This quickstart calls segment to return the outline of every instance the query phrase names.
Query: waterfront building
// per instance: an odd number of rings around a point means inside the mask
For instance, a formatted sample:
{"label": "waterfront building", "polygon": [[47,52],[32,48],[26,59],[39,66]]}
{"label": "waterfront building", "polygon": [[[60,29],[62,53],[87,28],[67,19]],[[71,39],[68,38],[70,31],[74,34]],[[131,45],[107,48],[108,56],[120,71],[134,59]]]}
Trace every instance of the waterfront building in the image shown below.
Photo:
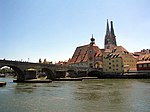
{"label": "waterfront building", "polygon": [[150,72],[150,49],[144,49],[139,52],[136,52],[133,54],[138,56],[137,69],[139,71]]}
{"label": "waterfront building", "polygon": [[95,43],[95,39],[93,38],[93,34],[91,40],[90,44],[85,45],[77,47],[72,57],[72,59],[71,57],[68,61],[68,65],[72,66],[83,67],[99,68],[102,68],[102,53],[100,49]]}
{"label": "waterfront building", "polygon": [[115,49],[109,49],[105,50],[105,52],[103,54],[103,72],[108,73],[120,73],[132,71],[136,71],[137,70],[136,67],[137,60],[133,55],[133,54],[128,52],[124,47],[120,46],[116,46],[116,47],[113,48]]}
{"label": "waterfront building", "polygon": [[150,72],[150,61],[140,61],[138,62],[137,63],[137,71]]}
{"label": "waterfront building", "polygon": [[104,44],[104,48],[105,50],[110,49],[112,49],[117,46],[116,37],[114,32],[113,23],[111,20],[110,24],[111,22],[111,27],[109,30],[109,24],[107,19],[106,33],[105,38],[104,42],[105,40]]}

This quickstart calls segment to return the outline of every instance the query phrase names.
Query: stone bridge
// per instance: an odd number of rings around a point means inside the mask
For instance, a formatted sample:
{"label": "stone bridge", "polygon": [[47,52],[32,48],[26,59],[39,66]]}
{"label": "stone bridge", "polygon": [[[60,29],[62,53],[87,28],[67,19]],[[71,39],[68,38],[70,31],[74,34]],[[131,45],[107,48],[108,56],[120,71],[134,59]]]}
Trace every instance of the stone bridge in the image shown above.
{"label": "stone bridge", "polygon": [[40,72],[44,72],[47,77],[47,79],[51,79],[63,77],[67,76],[72,77],[76,77],[87,76],[93,74],[93,75],[97,74],[96,75],[100,72],[101,72],[101,70],[89,68],[87,67],[73,67],[64,65],[48,64],[40,63],[24,62],[18,61],[4,60],[0,60],[0,68],[6,66],[10,67],[11,68],[16,72],[17,80],[19,81],[23,81],[29,79],[33,79],[37,77],[37,73],[38,75]]}

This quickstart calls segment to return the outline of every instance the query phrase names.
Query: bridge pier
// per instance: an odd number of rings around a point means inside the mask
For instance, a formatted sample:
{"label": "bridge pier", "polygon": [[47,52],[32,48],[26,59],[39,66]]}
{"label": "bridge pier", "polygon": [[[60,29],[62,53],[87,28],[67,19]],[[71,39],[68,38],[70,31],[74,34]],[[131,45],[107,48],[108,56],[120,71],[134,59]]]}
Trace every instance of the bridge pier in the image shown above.
{"label": "bridge pier", "polygon": [[55,78],[62,78],[66,77],[66,71],[56,71],[56,75]]}
{"label": "bridge pier", "polygon": [[23,81],[25,80],[25,74],[17,74],[17,81],[20,81],[18,82]]}
{"label": "bridge pier", "polygon": [[86,77],[88,73],[86,72],[88,71],[78,71],[78,77]]}

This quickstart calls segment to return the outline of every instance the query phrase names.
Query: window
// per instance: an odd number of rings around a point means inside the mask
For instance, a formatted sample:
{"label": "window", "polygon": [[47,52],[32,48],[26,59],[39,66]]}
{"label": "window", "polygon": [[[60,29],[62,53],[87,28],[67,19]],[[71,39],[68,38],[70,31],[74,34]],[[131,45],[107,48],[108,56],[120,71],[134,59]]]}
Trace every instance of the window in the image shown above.
{"label": "window", "polygon": [[90,50],[89,53],[92,54],[92,50]]}
{"label": "window", "polygon": [[114,60],[111,61],[114,62]]}
{"label": "window", "polygon": [[144,67],[147,67],[147,64],[144,64]]}
{"label": "window", "polygon": [[118,62],[118,60],[115,61]]}
{"label": "window", "polygon": [[139,68],[143,67],[141,66],[143,65],[138,65]]}
{"label": "window", "polygon": [[118,69],[115,70],[118,71]]}
{"label": "window", "polygon": [[115,67],[115,65],[112,66]]}
{"label": "window", "polygon": [[108,68],[111,69],[111,67]]}
{"label": "window", "polygon": [[116,64],[116,67],[118,67],[118,64]]}
{"label": "window", "polygon": [[111,63],[108,64],[111,65]]}

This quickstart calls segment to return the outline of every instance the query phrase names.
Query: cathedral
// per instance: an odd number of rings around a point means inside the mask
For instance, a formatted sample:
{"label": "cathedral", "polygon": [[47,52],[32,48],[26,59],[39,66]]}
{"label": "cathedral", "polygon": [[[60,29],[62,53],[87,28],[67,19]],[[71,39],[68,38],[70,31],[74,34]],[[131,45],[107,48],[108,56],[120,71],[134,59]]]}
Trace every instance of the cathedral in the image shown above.
{"label": "cathedral", "polygon": [[111,20],[110,24],[111,22],[111,27],[109,30],[109,24],[107,19],[106,33],[105,38],[104,42],[105,40],[104,44],[104,48],[105,50],[108,49],[112,49],[117,46],[116,37],[114,32],[113,23]]}

